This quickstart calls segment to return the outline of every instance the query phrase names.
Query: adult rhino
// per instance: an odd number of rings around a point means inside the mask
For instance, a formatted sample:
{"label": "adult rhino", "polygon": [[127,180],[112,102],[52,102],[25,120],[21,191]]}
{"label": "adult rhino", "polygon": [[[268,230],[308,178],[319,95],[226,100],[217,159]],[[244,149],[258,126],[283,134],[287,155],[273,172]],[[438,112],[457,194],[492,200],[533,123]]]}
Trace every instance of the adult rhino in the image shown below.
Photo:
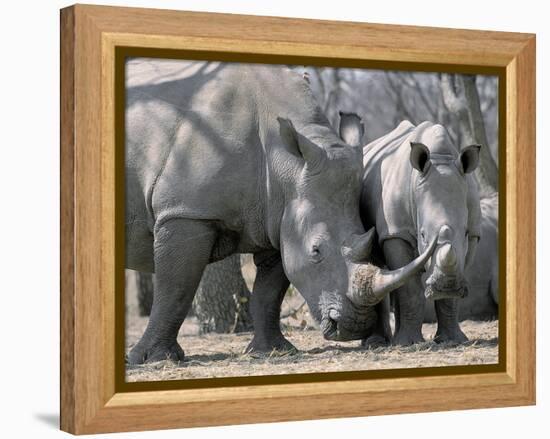
{"label": "adult rhino", "polygon": [[[458,323],[458,299],[467,296],[468,290],[465,273],[474,258],[480,235],[480,202],[476,183],[472,174],[479,162],[479,145],[466,146],[458,153],[445,127],[425,121],[417,126],[406,120],[389,133],[363,147],[364,174],[361,201],[361,215],[365,227],[375,226],[384,261],[389,268],[399,267],[413,261],[416,254],[424,252],[431,242],[437,240],[437,246],[427,266],[424,282],[420,271],[395,292],[394,308],[395,314],[395,328],[394,343],[405,345],[423,341],[422,330],[425,299],[434,299],[438,325],[435,340],[439,342],[447,341],[462,342],[467,340]],[[358,144],[363,134],[363,126],[359,117],[354,114],[341,113],[340,136],[351,144]],[[387,339],[387,332],[377,334]]]}
{"label": "adult rhino", "polygon": [[188,312],[205,266],[235,253],[253,253],[257,271],[251,305],[255,333],[247,351],[294,350],[293,346],[282,336],[279,325],[280,305],[290,281],[301,292],[327,339],[348,340],[368,337],[377,318],[374,305],[423,266],[433,250],[435,243],[409,265],[393,272],[384,271],[363,262],[369,254],[373,232],[365,233],[358,213],[362,173],[361,150],[343,143],[322,113],[305,81],[291,70],[276,66],[201,63],[179,64],[179,70],[171,63],[129,61],[126,96],[126,267],[156,273],[156,287],[149,323],[141,339],[130,351],[126,361],[135,364],[166,359],[183,360],[184,354],[176,339],[180,327]]}

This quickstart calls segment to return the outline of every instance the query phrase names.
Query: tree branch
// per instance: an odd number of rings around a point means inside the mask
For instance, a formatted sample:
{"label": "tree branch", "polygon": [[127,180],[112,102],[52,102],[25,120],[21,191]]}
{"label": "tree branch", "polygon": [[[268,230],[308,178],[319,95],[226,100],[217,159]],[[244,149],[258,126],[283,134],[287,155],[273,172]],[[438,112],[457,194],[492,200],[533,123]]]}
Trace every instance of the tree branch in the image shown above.
{"label": "tree branch", "polygon": [[[456,113],[464,140],[468,144],[478,144],[482,145],[480,153],[480,163],[476,171],[476,177],[480,187],[480,196],[485,197],[493,196],[498,190],[498,169],[491,155],[480,105],[480,100],[476,85],[476,75],[460,75],[442,74],[440,78],[441,90],[444,102],[449,111]],[[466,145],[457,145],[461,147]]]}

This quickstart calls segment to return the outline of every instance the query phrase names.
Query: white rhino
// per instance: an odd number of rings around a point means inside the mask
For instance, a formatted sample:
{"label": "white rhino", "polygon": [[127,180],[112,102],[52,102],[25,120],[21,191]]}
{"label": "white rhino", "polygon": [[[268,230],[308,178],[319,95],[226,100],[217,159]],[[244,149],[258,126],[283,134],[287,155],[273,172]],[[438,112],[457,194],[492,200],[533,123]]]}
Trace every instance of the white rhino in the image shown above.
{"label": "white rhino", "polygon": [[[444,126],[425,121],[417,126],[406,120],[389,133],[363,147],[364,174],[361,201],[361,215],[365,227],[375,226],[384,262],[389,268],[401,266],[411,261],[435,239],[437,247],[427,266],[423,280],[420,272],[395,291],[394,302],[396,332],[393,339],[396,344],[409,344],[423,341],[422,326],[426,299],[434,300],[438,324],[435,340],[461,342],[467,340],[458,323],[458,300],[468,295],[466,271],[473,260],[481,233],[481,212],[477,184],[472,174],[479,162],[479,145],[466,146],[458,152]],[[341,113],[340,136],[351,144],[362,138],[363,127],[357,115]]]}

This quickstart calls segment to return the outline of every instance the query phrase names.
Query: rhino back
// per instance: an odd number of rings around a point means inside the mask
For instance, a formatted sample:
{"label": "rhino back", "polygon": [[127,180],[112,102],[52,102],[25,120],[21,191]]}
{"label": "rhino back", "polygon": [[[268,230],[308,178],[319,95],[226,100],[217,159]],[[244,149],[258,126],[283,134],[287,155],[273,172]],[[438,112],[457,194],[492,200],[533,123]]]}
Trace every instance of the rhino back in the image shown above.
{"label": "rhino back", "polygon": [[408,158],[409,150],[403,147],[405,140],[414,133],[415,126],[408,121],[404,121],[390,133],[366,145],[363,150],[364,176],[361,203],[361,214],[366,228],[376,226],[379,244],[389,237],[399,236],[410,241],[411,236],[414,232],[414,227],[410,218],[409,199],[411,170]]}
{"label": "rhino back", "polygon": [[[499,285],[498,282],[499,272],[498,253],[498,197],[484,198],[480,201],[482,215],[481,226],[481,234],[474,260],[468,271],[468,277],[472,299],[482,301],[489,305],[483,306],[472,306],[471,314],[473,315],[476,311],[488,309],[494,313],[498,304]],[[485,310],[482,314],[489,314]]]}

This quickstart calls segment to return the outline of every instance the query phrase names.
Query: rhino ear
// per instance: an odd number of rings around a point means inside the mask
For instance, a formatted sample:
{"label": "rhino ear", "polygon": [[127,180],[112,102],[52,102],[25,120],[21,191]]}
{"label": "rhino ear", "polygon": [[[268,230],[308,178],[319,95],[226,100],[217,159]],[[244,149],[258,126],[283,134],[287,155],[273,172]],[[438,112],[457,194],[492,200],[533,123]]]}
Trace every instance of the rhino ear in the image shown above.
{"label": "rhino ear", "polygon": [[351,146],[360,146],[365,132],[364,125],[360,117],[355,113],[348,113],[340,111],[339,113],[340,119],[339,130],[339,134],[342,140]]}
{"label": "rhino ear", "polygon": [[471,145],[462,149],[456,162],[459,169],[461,171],[465,174],[471,173],[478,167],[480,154],[481,145]]}
{"label": "rhino ear", "polygon": [[319,167],[324,161],[326,157],[326,152],[306,137],[296,130],[291,120],[278,117],[281,140],[287,145],[291,151],[295,151],[298,154],[305,160],[306,164],[310,169]]}
{"label": "rhino ear", "polygon": [[430,153],[428,148],[424,144],[416,142],[410,142],[411,149],[410,156],[410,162],[413,167],[420,172],[423,173],[427,172],[431,164],[430,159]]}

